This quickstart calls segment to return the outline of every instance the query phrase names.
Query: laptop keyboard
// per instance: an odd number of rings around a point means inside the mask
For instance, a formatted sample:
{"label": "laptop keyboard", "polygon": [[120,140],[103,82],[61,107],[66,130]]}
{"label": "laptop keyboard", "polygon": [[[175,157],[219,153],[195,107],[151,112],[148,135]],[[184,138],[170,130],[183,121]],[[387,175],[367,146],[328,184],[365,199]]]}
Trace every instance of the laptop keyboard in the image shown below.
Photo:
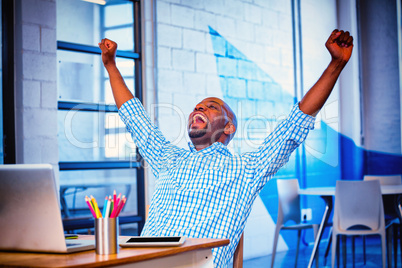
{"label": "laptop keyboard", "polygon": [[67,248],[68,247],[71,247],[79,245],[82,245],[78,243],[66,243]]}

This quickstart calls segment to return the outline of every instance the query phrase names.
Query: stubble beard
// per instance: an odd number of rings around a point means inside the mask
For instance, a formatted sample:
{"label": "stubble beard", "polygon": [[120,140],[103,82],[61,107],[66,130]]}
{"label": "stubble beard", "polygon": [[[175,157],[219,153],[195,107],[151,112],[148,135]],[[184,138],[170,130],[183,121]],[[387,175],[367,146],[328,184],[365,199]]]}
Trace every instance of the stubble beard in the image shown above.
{"label": "stubble beard", "polygon": [[207,133],[207,129],[190,129],[188,133],[190,138],[198,138],[202,137]]}

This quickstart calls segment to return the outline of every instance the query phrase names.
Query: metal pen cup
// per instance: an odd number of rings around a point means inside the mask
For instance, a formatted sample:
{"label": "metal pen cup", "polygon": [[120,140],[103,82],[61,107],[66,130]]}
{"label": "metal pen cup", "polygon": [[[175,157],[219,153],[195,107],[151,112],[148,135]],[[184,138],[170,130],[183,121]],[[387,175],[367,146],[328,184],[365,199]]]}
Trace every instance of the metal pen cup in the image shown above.
{"label": "metal pen cup", "polygon": [[119,236],[119,221],[118,217],[114,218],[95,218],[95,244],[96,254],[108,255],[109,254],[117,254],[119,250],[118,238]]}

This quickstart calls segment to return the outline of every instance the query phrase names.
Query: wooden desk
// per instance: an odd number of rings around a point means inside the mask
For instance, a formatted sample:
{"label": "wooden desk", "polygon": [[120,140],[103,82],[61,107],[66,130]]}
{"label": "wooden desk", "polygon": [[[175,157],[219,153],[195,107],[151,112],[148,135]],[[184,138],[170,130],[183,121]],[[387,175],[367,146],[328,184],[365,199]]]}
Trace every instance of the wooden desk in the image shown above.
{"label": "wooden desk", "polygon": [[[324,200],[325,204],[325,208],[323,217],[319,228],[310,259],[308,266],[308,268],[311,268],[315,258],[322,236],[324,228],[327,226],[329,217],[333,209],[333,198],[335,197],[335,193],[336,187],[332,186],[333,187],[314,187],[302,189],[299,189],[298,193],[301,195],[320,196]],[[398,195],[402,194],[402,185],[381,185],[381,189],[382,195]]]}
{"label": "wooden desk", "polygon": [[[152,268],[159,267],[213,267],[212,253],[211,248],[225,246],[229,244],[229,239],[209,239],[187,238],[184,244],[179,247],[168,247],[128,248],[120,248],[118,254],[108,255],[97,255],[94,250],[87,251],[69,254],[55,254],[33,253],[11,252],[0,252],[0,267],[101,267],[148,267]],[[79,236],[89,239],[94,239],[93,236]]]}

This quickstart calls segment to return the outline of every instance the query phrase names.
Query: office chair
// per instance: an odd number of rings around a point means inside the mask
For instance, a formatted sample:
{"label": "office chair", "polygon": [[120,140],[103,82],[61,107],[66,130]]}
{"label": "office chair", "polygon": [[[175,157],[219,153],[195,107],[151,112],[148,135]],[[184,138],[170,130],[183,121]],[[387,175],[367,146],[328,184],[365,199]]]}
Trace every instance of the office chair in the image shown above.
{"label": "office chair", "polygon": [[[399,231],[402,231],[402,227],[401,223],[402,219],[400,215],[398,215],[398,209],[395,203],[394,196],[383,196],[384,211],[386,228],[387,238],[390,237],[389,232],[391,229],[394,234],[393,242],[394,250],[394,264],[397,268],[397,256],[398,258],[397,251],[398,246],[397,239],[397,233],[393,228],[399,227]],[[402,175],[365,175],[363,180],[379,180],[381,185],[402,185]],[[390,263],[392,258],[391,250],[388,250],[388,257]],[[402,240],[400,237],[401,253],[402,255]],[[363,244],[365,249],[365,238],[363,237]],[[366,263],[366,259],[364,255],[364,264]]]}
{"label": "office chair", "polygon": [[[243,232],[240,239],[235,251],[233,258],[233,268],[242,268],[243,266],[243,246],[244,236],[244,232]],[[146,219],[148,218],[148,214],[150,205],[146,205]]]}
{"label": "office chair", "polygon": [[386,246],[384,211],[380,184],[378,180],[372,181],[337,181],[336,186],[334,211],[332,233],[332,252],[331,267],[334,267],[335,263],[335,256],[337,248],[337,239],[338,235],[344,235],[348,236],[359,235],[380,235],[381,239],[382,259],[382,266],[385,268]]}
{"label": "office chair", "polygon": [[242,268],[243,266],[243,246],[244,232],[243,232],[240,239],[235,251],[233,259],[233,268]]}
{"label": "office chair", "polygon": [[[318,230],[319,224],[305,223],[301,221],[301,216],[300,197],[298,193],[299,188],[299,184],[297,179],[277,179],[278,199],[278,214],[276,226],[275,231],[273,249],[272,253],[271,268],[273,268],[275,259],[277,245],[279,234],[281,230],[298,230],[298,236],[296,253],[295,268],[297,265],[299,246],[300,242],[301,230],[306,229],[312,228],[314,233],[314,238],[315,240]],[[316,265],[318,268],[318,258],[317,256]],[[290,221],[293,221],[293,224],[289,224]]]}

